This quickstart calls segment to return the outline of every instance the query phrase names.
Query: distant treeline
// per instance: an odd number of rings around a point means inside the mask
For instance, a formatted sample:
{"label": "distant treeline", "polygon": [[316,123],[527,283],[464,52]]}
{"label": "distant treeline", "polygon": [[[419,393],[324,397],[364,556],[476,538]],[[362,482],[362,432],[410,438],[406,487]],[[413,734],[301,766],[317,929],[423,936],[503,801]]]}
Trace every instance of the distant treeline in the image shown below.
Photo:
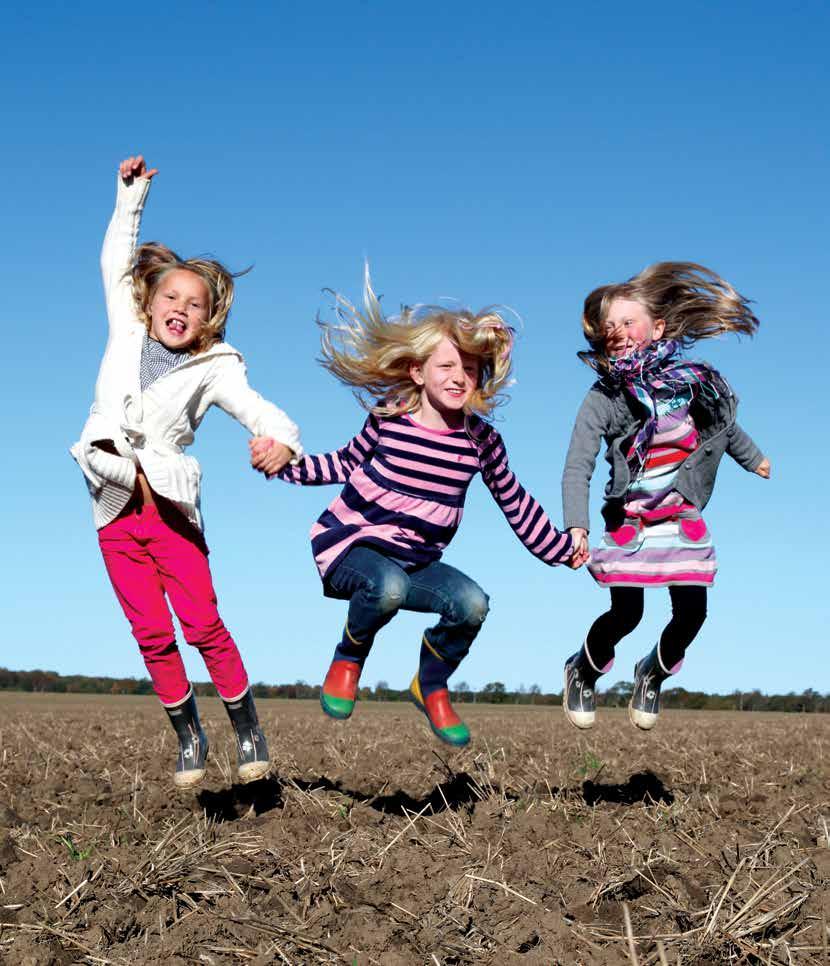
{"label": "distant treeline", "polygon": [[[809,688],[800,694],[766,695],[757,690],[724,694],[710,694],[677,687],[662,690],[662,707],[685,709],[806,712],[830,712],[830,694],[822,694]],[[47,693],[122,694],[140,695],[154,694],[149,679],[97,677],[78,675],[63,676],[51,671],[16,671],[0,668],[0,690]],[[501,682],[491,682],[476,691],[463,681],[452,686],[453,697],[456,702],[525,705],[561,705],[562,693],[544,693],[537,684],[511,691]],[[254,696],[264,698],[319,699],[320,686],[298,681],[292,684],[268,685],[259,682],[253,685]],[[363,701],[408,701],[409,691],[392,689],[385,681],[378,681],[374,687],[360,687],[359,696]],[[621,681],[598,693],[599,703],[611,707],[625,707],[629,701],[633,686],[631,682]],[[202,696],[215,696],[215,690],[210,682],[193,683],[196,694]]]}

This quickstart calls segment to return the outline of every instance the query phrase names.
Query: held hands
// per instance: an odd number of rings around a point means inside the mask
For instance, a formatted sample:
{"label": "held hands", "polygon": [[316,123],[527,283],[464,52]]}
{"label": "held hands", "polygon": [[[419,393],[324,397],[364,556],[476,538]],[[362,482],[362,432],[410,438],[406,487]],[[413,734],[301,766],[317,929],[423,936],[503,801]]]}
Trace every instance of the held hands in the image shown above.
{"label": "held hands", "polygon": [[764,457],[762,461],[754,471],[758,475],[765,479],[769,479],[771,474],[771,465],[768,458]]}
{"label": "held hands", "polygon": [[293,451],[288,447],[270,437],[254,437],[248,441],[251,458],[251,465],[256,471],[263,473],[269,480],[275,475],[289,462],[293,455]]}
{"label": "held hands", "polygon": [[119,173],[124,183],[128,186],[132,184],[135,178],[143,178],[150,181],[158,172],[157,168],[147,170],[146,164],[143,155],[128,157],[122,161],[119,166]]}
{"label": "held hands", "polygon": [[587,562],[590,557],[588,545],[588,535],[586,529],[575,527],[569,529],[573,543],[573,554],[566,564],[572,569],[577,570]]}

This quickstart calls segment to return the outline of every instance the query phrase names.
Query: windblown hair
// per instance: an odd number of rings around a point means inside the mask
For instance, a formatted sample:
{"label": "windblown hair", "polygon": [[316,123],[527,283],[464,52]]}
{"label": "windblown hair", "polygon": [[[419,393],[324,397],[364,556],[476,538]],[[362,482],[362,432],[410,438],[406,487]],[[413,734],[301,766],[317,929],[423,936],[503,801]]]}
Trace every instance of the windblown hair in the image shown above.
{"label": "windblown hair", "polygon": [[150,304],[161,281],[170,271],[185,270],[193,273],[205,282],[209,295],[209,310],[207,319],[189,350],[194,355],[205,351],[223,339],[227,319],[234,297],[234,279],[251,269],[234,274],[217,260],[198,258],[184,260],[168,247],[156,242],[147,242],[137,249],[134,262],[127,274],[131,277],[133,294],[138,314],[149,332],[151,324]]}
{"label": "windblown hair", "polygon": [[466,309],[453,309],[431,305],[404,307],[398,317],[386,318],[372,288],[367,266],[364,284],[364,307],[362,313],[337,292],[329,292],[334,299],[337,323],[330,323],[317,319],[322,330],[320,363],[342,382],[352,387],[362,406],[379,416],[391,416],[416,411],[422,390],[414,383],[409,372],[412,363],[423,364],[446,336],[462,352],[477,359],[479,363],[478,385],[465,406],[465,412],[485,415],[505,400],[503,393],[509,382],[514,331],[493,307],[474,313]]}
{"label": "windblown hair", "polygon": [[749,307],[749,301],[717,274],[701,265],[687,262],[660,262],[649,266],[626,282],[599,286],[585,298],[583,317],[583,333],[592,349],[578,353],[579,357],[593,368],[603,371],[609,367],[605,352],[606,323],[612,302],[619,298],[637,301],[646,309],[654,320],[664,319],[665,328],[662,338],[676,340],[687,348],[698,340],[732,332],[753,336],[761,323]]}

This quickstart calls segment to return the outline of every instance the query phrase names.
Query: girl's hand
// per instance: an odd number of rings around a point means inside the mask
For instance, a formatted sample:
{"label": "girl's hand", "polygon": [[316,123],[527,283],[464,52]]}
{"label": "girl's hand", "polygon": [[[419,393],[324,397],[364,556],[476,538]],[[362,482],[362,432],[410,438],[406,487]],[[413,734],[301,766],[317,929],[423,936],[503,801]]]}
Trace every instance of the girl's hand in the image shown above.
{"label": "girl's hand", "polygon": [[128,157],[122,161],[119,166],[119,173],[124,183],[128,186],[132,184],[135,178],[143,178],[150,180],[158,173],[158,169],[154,168],[148,171],[146,165],[144,158],[142,155]]}
{"label": "girl's hand", "polygon": [[768,458],[765,457],[754,472],[758,475],[765,479],[769,479],[771,474],[771,465]]}
{"label": "girl's hand", "polygon": [[590,558],[590,554],[587,549],[581,550],[576,550],[575,548],[574,552],[567,562],[567,566],[574,570],[580,569]]}
{"label": "girl's hand", "polygon": [[582,528],[574,527],[568,530],[573,540],[574,554],[588,553],[588,531]]}
{"label": "girl's hand", "polygon": [[270,479],[275,475],[289,462],[293,455],[293,451],[288,447],[270,437],[255,437],[248,441],[251,455],[251,466],[256,470],[263,473]]}

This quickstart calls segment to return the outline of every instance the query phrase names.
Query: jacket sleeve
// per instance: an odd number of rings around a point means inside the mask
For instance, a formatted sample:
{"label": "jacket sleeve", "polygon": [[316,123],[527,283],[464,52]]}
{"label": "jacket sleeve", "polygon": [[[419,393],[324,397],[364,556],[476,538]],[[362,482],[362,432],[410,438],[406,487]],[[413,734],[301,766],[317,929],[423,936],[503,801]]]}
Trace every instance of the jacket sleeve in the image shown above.
{"label": "jacket sleeve", "polygon": [[370,413],[360,432],[340,449],[327,453],[306,456],[295,465],[287,465],[276,476],[285,482],[303,485],[322,485],[336,483],[346,483],[355,469],[369,459],[377,444],[379,427],[377,417]]}
{"label": "jacket sleeve", "polygon": [[573,429],[562,477],[562,488],[564,523],[566,530],[575,527],[590,530],[589,505],[590,484],[603,436],[608,432],[610,421],[610,404],[607,398],[595,390],[590,390],[578,411]]}
{"label": "jacket sleeve", "polygon": [[245,363],[237,356],[224,356],[212,380],[209,401],[218,406],[244,426],[253,436],[269,436],[293,450],[295,462],[304,455],[298,427],[285,413],[272,403],[266,400],[249,385]]}
{"label": "jacket sleeve", "polygon": [[126,275],[133,262],[145,200],[150,188],[150,180],[136,177],[130,185],[126,185],[119,175],[115,208],[105,236],[101,253],[101,268],[110,330],[127,324],[139,322],[132,293],[131,279]]}
{"label": "jacket sleeve", "polygon": [[727,452],[741,467],[750,472],[754,472],[764,459],[763,453],[753,440],[736,422],[727,432],[729,440],[727,447]]}
{"label": "jacket sleeve", "polygon": [[515,534],[532,554],[548,565],[554,566],[569,560],[573,551],[571,534],[560,532],[550,520],[542,507],[522,486],[510,468],[506,449],[499,433],[489,427],[476,440],[482,477]]}

